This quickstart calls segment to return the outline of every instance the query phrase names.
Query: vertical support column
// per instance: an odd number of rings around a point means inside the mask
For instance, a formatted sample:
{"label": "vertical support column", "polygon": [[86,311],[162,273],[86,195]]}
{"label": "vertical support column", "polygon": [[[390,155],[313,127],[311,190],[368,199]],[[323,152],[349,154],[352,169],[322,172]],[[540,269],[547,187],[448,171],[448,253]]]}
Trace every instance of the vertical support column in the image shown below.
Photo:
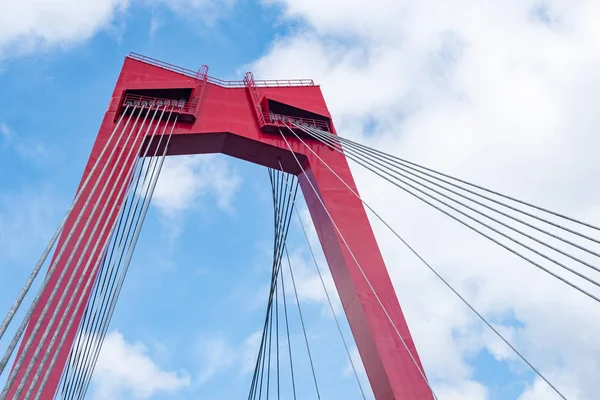
{"label": "vertical support column", "polygon": [[[314,156],[307,155],[309,163],[306,174],[299,176],[301,187],[303,192],[358,348],[376,399],[381,400],[433,400],[432,393],[416,365],[422,370],[421,364],[377,243],[362,203],[335,175]],[[342,179],[358,194],[355,184],[345,157],[315,143],[313,148]],[[373,293],[353,257],[362,268],[412,354],[412,359]],[[309,180],[318,192],[332,218],[343,237],[339,234],[314,192]],[[349,252],[344,240],[348,245],[354,257]]]}
{"label": "vertical support column", "polygon": [[[93,284],[84,292],[85,283],[91,274],[92,267],[101,261],[102,252],[98,250],[92,255],[94,244],[99,241],[98,249],[102,249],[108,240],[125,197],[126,190],[118,190],[130,180],[131,174],[129,170],[138,157],[137,150],[140,141],[135,139],[144,115],[132,133],[133,117],[121,140],[117,141],[122,125],[113,137],[110,148],[106,150],[93,173],[90,180],[67,221],[58,242],[52,263],[65,242],[68,234],[72,229],[78,216],[81,214],[81,218],[57,266],[32,315],[16,357],[21,355],[25,344],[31,336],[34,327],[39,319],[46,304],[50,303],[50,307],[43,319],[40,327],[24,360],[23,364],[7,398],[11,399],[20,383],[27,368],[54,311],[58,306],[60,295],[66,290],[67,282],[81,256],[83,261],[64,301],[51,328],[50,332],[41,349],[41,354],[47,349],[51,337],[57,328],[59,319],[64,317],[68,321],[74,312],[75,305],[79,298],[88,298]],[[46,363],[44,370],[51,368],[50,374],[41,397],[42,400],[52,400],[64,368],[85,308],[83,305],[75,316],[74,323],[67,335],[66,340],[53,366]],[[114,112],[108,112],[104,119],[87,164],[78,191],[81,190],[81,185],[90,174],[94,164],[99,157],[114,128]],[[65,310],[79,278],[82,274],[86,261],[92,257],[92,262],[77,293],[74,293],[75,298],[69,314],[65,316]],[[58,278],[65,269],[68,269],[53,300],[49,301],[51,292],[58,284]],[[99,219],[103,204],[107,204],[107,208],[93,237],[92,228]],[[84,204],[88,198],[96,181],[98,185],[85,210],[81,213]],[[101,227],[108,219],[108,229],[100,236]],[[73,253],[75,257],[67,267],[66,262]],[[84,234],[83,229],[86,223],[91,218],[90,224]],[[26,388],[30,384],[34,374],[31,374],[26,383]],[[76,251],[75,245],[79,237],[83,237]],[[100,195],[104,185],[109,185],[101,198]],[[117,160],[122,147],[124,149],[119,164]],[[108,166],[101,178],[100,174],[104,165]],[[111,197],[109,196],[111,187],[117,188]],[[65,323],[58,337],[62,336],[67,324]],[[114,167],[115,171],[109,182],[108,177]],[[113,145],[118,148],[110,158]],[[94,204],[98,204],[96,211],[91,215]],[[90,245],[84,253],[85,244],[89,241]],[[38,366],[42,358],[40,354],[37,360]],[[131,139],[127,143],[127,136],[131,133]],[[120,170],[124,171],[117,180]]]}

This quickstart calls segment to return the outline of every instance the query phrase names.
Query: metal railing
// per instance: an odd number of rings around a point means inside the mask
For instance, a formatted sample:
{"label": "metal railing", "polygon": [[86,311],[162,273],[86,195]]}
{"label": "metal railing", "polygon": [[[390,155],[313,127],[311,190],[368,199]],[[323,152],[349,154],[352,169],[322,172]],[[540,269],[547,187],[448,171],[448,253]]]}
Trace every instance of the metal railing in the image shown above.
{"label": "metal railing", "polygon": [[166,69],[172,71],[186,75],[191,77],[196,78],[197,72],[192,70],[181,67],[159,60],[136,53],[131,52],[128,57],[139,61]]}
{"label": "metal railing", "polygon": [[330,129],[329,124],[327,121],[311,119],[282,115],[271,113],[265,113],[263,114],[267,124],[271,124],[276,125],[283,127],[289,126],[293,128],[295,124],[318,129],[324,131],[331,132]]}
{"label": "metal railing", "polygon": [[[178,66],[149,57],[137,53],[131,52],[128,57],[132,59],[156,66],[165,69],[194,78],[198,80],[199,72]],[[315,86],[313,79],[289,79],[287,80],[254,80],[256,87],[294,87]],[[245,88],[245,84],[243,80],[233,81],[224,80],[208,76],[208,82],[226,88]]]}
{"label": "metal railing", "polygon": [[195,107],[184,100],[179,100],[159,98],[150,97],[132,94],[127,94],[124,98],[122,106],[136,106],[144,108],[147,107],[151,109],[154,108],[160,108],[166,106],[172,106],[174,111],[184,113],[194,113]]}

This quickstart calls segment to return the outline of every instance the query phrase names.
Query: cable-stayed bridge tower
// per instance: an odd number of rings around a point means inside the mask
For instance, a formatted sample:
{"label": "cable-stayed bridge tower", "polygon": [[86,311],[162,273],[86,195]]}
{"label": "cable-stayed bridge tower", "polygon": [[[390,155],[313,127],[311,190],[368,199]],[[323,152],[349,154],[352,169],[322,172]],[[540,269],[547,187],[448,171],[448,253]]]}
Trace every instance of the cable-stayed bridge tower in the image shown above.
{"label": "cable-stayed bridge tower", "polygon": [[[56,391],[94,284],[95,267],[101,264],[133,178],[136,161],[145,153],[173,156],[188,154],[222,153],[297,176],[313,220],[353,334],[377,399],[432,399],[418,356],[362,203],[350,190],[357,192],[346,158],[328,146],[306,135],[298,128],[293,128],[316,154],[311,153],[286,127],[293,123],[304,124],[335,135],[335,128],[320,89],[312,80],[287,80],[257,81],[250,72],[240,81],[223,81],[209,76],[207,67],[192,71],[132,53],[125,61],[81,181],[79,195],[59,237],[53,261],[55,268],[34,310],[16,357],[24,356],[23,364],[39,370],[43,355],[33,360],[34,351],[24,351],[28,341],[43,354],[49,349],[49,337],[42,343],[42,333],[47,329],[67,337],[53,363],[42,366],[43,374],[49,371],[41,399],[51,399]],[[43,380],[21,368],[8,395],[11,399],[20,385],[24,386],[23,394],[32,384],[34,393]],[[58,320],[62,315],[74,322],[67,328],[67,322],[57,332]],[[73,296],[70,309],[68,299],[59,301],[63,292]],[[333,167],[334,171],[325,168],[316,155]],[[343,178],[351,187],[344,187],[335,174]],[[157,138],[162,135],[168,135],[160,144]]]}
{"label": "cable-stayed bridge tower", "polygon": [[[289,325],[292,304],[296,303],[316,399],[321,397],[286,241],[292,215],[296,212],[355,377],[361,397],[367,398],[302,221],[294,205],[299,189],[305,199],[375,399],[380,400],[427,400],[438,399],[421,363],[366,213],[370,212],[454,294],[562,400],[568,397],[479,311],[360,196],[348,165],[348,159],[482,236],[591,301],[600,302],[600,281],[593,275],[600,272],[599,227],[344,138],[337,133],[320,89],[312,80],[255,80],[251,72],[240,81],[226,81],[210,77],[206,65],[196,72],[133,53],[126,58],[74,200],[0,326],[0,341],[5,337],[30,288],[46,264],[48,269],[41,285],[0,360],[0,377],[7,379],[0,393],[0,400],[79,399],[84,398],[166,156],[221,153],[267,167],[272,189],[275,233],[271,282],[260,344],[247,400],[281,399],[282,388],[291,391],[282,397],[296,399],[297,393]],[[290,366],[289,387],[282,384],[281,364]],[[279,363],[286,353],[287,361]]]}

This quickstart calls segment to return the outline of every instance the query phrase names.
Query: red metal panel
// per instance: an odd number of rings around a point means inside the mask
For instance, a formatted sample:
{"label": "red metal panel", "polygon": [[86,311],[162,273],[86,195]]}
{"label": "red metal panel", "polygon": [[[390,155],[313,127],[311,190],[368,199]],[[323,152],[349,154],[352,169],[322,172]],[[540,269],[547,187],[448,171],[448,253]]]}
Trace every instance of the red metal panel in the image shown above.
{"label": "red metal panel", "polygon": [[[361,202],[300,142],[288,136],[288,140],[308,174],[300,176],[300,183],[341,299],[376,399],[431,400],[432,395],[427,385],[372,292],[355,262],[309,184],[309,180],[314,184],[356,259],[367,275],[372,285],[421,368],[417,353],[366,214]],[[262,133],[254,113],[255,106],[244,86],[215,84],[212,77],[205,86],[203,98],[199,102],[196,112],[197,119],[192,123],[178,123],[169,150],[169,155],[215,153],[219,152],[272,168],[279,168],[280,161],[286,171],[297,175],[302,172],[279,133]],[[112,98],[121,99],[124,90],[132,87],[151,89],[154,82],[193,80],[195,72],[182,69],[182,73],[173,72],[178,68],[126,58]],[[329,113],[319,87],[313,85],[283,86],[277,87],[260,87],[260,94],[294,106],[329,117]],[[345,157],[324,145],[309,139],[310,147],[356,191],[355,185]],[[63,351],[52,369],[52,374],[44,390],[43,399],[52,399],[75,335],[74,329]],[[111,107],[104,120],[84,174],[84,179],[114,126],[117,107]],[[123,200],[121,196],[113,199],[101,199],[113,205],[112,224]],[[41,311],[42,300],[34,317]],[[28,328],[25,339],[31,334]],[[77,296],[89,296],[87,292]],[[127,163],[135,161],[132,156]]]}

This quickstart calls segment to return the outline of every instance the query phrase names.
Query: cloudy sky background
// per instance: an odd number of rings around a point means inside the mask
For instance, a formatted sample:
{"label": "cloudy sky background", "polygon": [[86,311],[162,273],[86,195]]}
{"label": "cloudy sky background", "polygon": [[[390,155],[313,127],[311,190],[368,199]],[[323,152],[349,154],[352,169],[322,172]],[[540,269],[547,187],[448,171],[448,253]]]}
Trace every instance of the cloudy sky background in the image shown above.
{"label": "cloudy sky background", "polygon": [[[341,0],[95,0],[0,0],[0,203],[0,306],[7,308],[69,204],[97,131],[125,54],[134,51],[193,69],[207,63],[214,77],[238,79],[249,69],[259,78],[313,78],[321,85],[339,134],[597,224],[600,220],[597,185],[600,114],[600,26],[596,23],[600,4],[589,0],[457,2],[392,0],[349,2]],[[92,399],[238,398],[247,393],[270,267],[272,214],[266,170],[219,155],[168,159],[88,395]],[[367,201],[522,350],[570,399],[594,399],[600,368],[600,306],[387,184],[353,165],[359,189]],[[420,354],[440,400],[553,399],[557,396],[486,330],[471,313],[373,218],[373,225]],[[298,227],[294,224],[290,239],[311,341],[316,349],[316,365],[325,398],[360,398]],[[299,363],[306,385],[310,383],[306,364]],[[297,323],[292,336],[302,345]],[[307,385],[304,399],[315,398]]]}

